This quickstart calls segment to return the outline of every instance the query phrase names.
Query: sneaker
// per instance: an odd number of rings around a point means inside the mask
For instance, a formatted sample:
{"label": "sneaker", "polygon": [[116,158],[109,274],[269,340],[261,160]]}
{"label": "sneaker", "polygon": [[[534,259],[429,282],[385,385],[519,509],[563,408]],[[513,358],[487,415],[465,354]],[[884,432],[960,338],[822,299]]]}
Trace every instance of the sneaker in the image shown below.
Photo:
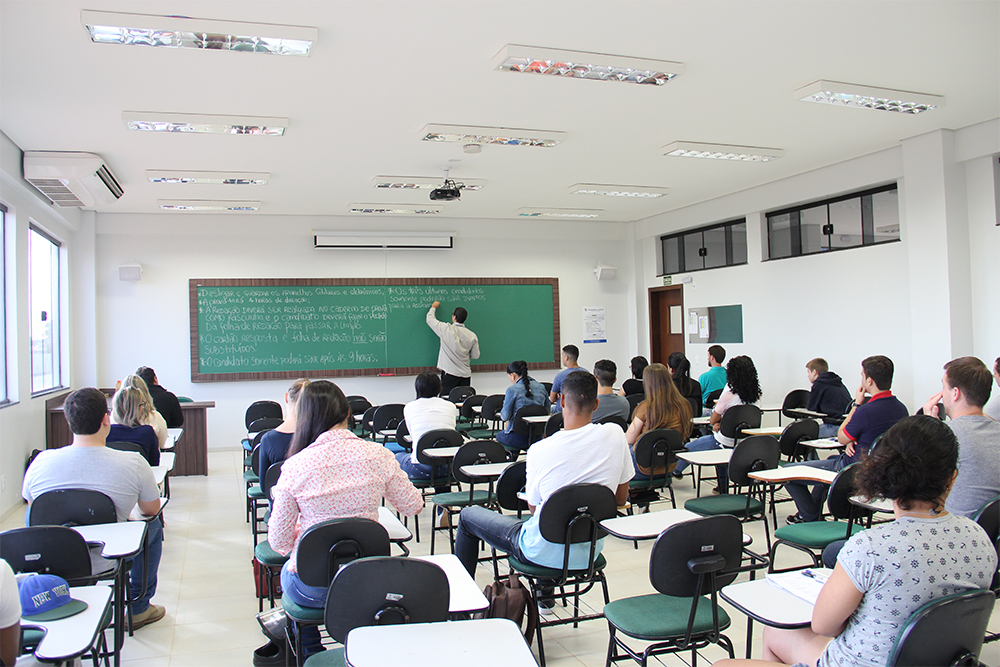
{"label": "sneaker", "polygon": [[136,630],[163,618],[165,614],[165,607],[160,605],[150,604],[146,610],[138,614],[133,615],[132,620],[132,629]]}
{"label": "sneaker", "polygon": [[554,615],[555,600],[551,599],[546,599],[538,602],[537,606],[539,615],[548,617]]}
{"label": "sneaker", "polygon": [[683,471],[678,471],[676,470],[670,473],[670,474],[672,478],[678,479],[682,478],[684,475]]}
{"label": "sneaker", "polygon": [[288,660],[286,647],[287,643],[284,639],[280,643],[272,640],[267,644],[259,648],[254,651],[252,664],[256,667],[277,667],[285,665]]}
{"label": "sneaker", "polygon": [[800,515],[800,514],[796,512],[786,517],[786,523],[790,524],[794,524],[803,523],[804,521]]}

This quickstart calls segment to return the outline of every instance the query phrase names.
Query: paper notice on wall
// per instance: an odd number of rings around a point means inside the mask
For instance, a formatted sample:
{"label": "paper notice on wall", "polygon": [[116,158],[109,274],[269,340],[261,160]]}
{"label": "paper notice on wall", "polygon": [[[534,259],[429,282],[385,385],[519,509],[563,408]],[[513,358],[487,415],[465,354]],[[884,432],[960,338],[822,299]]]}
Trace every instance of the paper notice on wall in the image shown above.
{"label": "paper notice on wall", "polygon": [[603,307],[584,307],[583,312],[583,321],[584,343],[607,343],[606,324],[606,309]]}
{"label": "paper notice on wall", "polygon": [[698,319],[698,314],[695,310],[689,311],[688,328],[688,332],[691,333],[697,332],[699,328]]}
{"label": "paper notice on wall", "polygon": [[699,317],[699,337],[704,339],[708,339],[710,334],[709,319],[708,315],[704,315]]}

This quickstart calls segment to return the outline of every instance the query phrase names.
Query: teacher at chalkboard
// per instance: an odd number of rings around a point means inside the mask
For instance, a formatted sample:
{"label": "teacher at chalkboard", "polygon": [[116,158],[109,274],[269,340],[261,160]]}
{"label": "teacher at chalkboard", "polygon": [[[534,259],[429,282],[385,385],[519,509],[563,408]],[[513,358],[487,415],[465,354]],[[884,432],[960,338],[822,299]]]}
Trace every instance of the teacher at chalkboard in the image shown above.
{"label": "teacher at chalkboard", "polygon": [[426,315],[427,324],[441,340],[437,366],[441,371],[442,388],[441,395],[448,396],[454,387],[471,385],[471,359],[479,359],[480,353],[477,335],[464,326],[468,314],[466,308],[458,307],[453,311],[451,323],[440,322],[436,316],[436,310],[440,305],[440,301],[434,301]]}

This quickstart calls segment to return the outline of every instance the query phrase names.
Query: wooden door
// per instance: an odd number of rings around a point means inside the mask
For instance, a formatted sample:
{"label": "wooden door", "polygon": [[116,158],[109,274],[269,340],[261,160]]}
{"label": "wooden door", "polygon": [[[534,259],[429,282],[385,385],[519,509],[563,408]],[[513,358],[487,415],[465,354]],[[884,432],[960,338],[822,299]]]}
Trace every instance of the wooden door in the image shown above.
{"label": "wooden door", "polygon": [[681,285],[649,288],[650,338],[650,363],[665,363],[672,352],[684,352],[685,348],[683,323],[684,319],[683,289]]}

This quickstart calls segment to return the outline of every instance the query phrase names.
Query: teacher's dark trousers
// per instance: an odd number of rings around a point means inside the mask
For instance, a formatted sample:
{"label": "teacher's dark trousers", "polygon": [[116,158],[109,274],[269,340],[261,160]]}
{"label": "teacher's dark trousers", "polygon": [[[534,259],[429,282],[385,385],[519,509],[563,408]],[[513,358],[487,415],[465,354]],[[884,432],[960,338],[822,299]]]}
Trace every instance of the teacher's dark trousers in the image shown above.
{"label": "teacher's dark trousers", "polygon": [[462,377],[451,375],[446,372],[442,371],[441,376],[442,385],[441,394],[442,396],[447,397],[455,387],[464,386],[471,386],[471,377]]}

